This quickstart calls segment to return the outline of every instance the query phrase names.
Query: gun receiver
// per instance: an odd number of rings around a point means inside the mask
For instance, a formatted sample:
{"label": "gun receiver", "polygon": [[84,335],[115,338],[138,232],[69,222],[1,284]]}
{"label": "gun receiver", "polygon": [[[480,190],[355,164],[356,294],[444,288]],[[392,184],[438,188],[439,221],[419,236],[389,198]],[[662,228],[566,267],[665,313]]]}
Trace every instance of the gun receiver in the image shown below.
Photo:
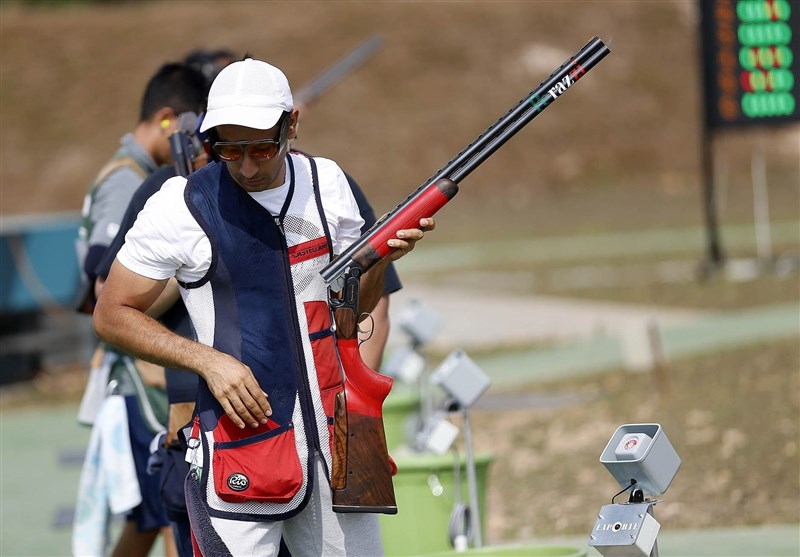
{"label": "gun receiver", "polygon": [[193,172],[195,154],[193,151],[192,141],[187,132],[182,129],[178,129],[169,136],[169,141],[173,159],[173,165],[177,175],[186,177]]}
{"label": "gun receiver", "polygon": [[396,232],[410,225],[416,226],[420,218],[431,217],[458,192],[458,184],[506,142],[566,91],[610,52],[609,48],[596,36],[523,99],[397,206],[377,222],[347,249],[321,271],[324,281],[336,293],[344,286],[344,275],[348,268],[356,266],[364,272],[393,250],[386,246],[386,240],[395,236]]}

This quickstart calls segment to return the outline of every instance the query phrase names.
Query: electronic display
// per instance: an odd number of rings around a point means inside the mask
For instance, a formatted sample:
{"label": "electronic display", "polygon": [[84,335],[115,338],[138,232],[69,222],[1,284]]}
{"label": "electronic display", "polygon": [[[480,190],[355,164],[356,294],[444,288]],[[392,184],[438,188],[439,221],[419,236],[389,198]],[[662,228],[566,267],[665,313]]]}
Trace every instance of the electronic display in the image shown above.
{"label": "electronic display", "polygon": [[702,23],[701,22],[706,114],[706,123],[709,128],[750,125],[759,125],[800,120],[800,87],[798,83],[800,60],[800,0],[700,0]]}

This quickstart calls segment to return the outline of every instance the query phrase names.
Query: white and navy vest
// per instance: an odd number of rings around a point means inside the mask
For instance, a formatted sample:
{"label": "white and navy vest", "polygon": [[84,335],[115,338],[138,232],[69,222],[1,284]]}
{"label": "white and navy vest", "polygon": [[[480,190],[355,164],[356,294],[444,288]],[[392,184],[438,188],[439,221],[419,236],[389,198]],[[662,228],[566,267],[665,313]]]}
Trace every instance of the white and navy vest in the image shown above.
{"label": "white and navy vest", "polygon": [[285,159],[291,174],[288,196],[279,215],[272,215],[234,182],[223,163],[211,163],[189,177],[184,194],[187,206],[210,240],[212,251],[211,267],[204,278],[194,283],[182,283],[184,300],[200,341],[232,356],[248,365],[267,396],[273,412],[268,424],[255,429],[248,426],[241,430],[230,421],[204,381],[200,381],[197,402],[203,448],[202,486],[210,515],[243,520],[278,520],[291,517],[303,508],[311,495],[314,451],[320,452],[330,475],[333,412],[336,394],[343,389],[326,288],[319,272],[331,259],[332,244],[319,193],[317,168],[313,158],[291,154]]}

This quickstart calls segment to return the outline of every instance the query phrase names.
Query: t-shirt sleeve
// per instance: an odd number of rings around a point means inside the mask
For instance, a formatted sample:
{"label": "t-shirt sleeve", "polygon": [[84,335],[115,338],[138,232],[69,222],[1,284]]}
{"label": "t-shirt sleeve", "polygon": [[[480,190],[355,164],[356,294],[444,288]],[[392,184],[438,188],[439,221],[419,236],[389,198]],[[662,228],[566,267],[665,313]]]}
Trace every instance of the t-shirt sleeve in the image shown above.
{"label": "t-shirt sleeve", "polygon": [[179,279],[189,282],[196,280],[204,275],[210,263],[211,257],[210,245],[204,233],[187,208],[183,195],[186,179],[182,177],[175,177],[165,182],[159,191],[149,198],[133,226],[125,237],[125,243],[116,256],[120,263],[133,272],[157,280],[161,280],[175,276]]}
{"label": "t-shirt sleeve", "polygon": [[130,200],[138,187],[142,182],[142,178],[133,170],[129,168],[120,168],[112,173],[99,185],[93,198],[90,217],[94,224],[88,242],[89,246],[97,245],[105,247],[110,244],[118,232],[120,223],[124,215]]}
{"label": "t-shirt sleeve", "polygon": [[334,253],[338,255],[348,248],[361,234],[361,228],[364,223],[357,204],[344,173],[333,161],[321,158],[315,158],[320,178],[320,188],[327,219],[331,231]]}
{"label": "t-shirt sleeve", "polygon": [[175,176],[174,170],[170,167],[164,167],[146,179],[137,189],[131,200],[119,225],[119,230],[95,269],[96,276],[106,279],[117,254],[124,243],[126,234],[132,227],[139,213],[143,208],[147,200],[160,189],[161,185],[169,178]]}
{"label": "t-shirt sleeve", "polygon": [[[361,234],[364,234],[368,229],[374,225],[377,220],[373,209],[366,197],[363,191],[353,177],[344,172],[364,222],[361,228]],[[384,295],[392,294],[402,289],[402,285],[395,267],[394,263],[390,263],[385,270],[384,279]]]}

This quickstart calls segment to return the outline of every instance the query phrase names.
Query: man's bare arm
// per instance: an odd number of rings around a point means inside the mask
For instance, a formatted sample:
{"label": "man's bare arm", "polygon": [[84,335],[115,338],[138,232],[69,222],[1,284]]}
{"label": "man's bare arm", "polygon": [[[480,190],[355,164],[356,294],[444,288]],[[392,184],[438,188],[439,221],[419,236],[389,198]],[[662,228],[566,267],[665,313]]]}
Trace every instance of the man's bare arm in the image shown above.
{"label": "man's bare arm", "polygon": [[[152,317],[158,318],[175,304],[180,297],[179,287],[176,279],[170,278],[162,292],[146,312],[146,313]],[[101,293],[106,281],[104,278],[98,276],[95,281],[95,298],[99,299]]]}
{"label": "man's bare arm", "polygon": [[266,396],[256,381],[249,367],[232,357],[213,348],[185,338],[170,331],[160,323],[144,313],[155,303],[166,287],[168,279],[156,280],[136,274],[115,260],[94,312],[94,328],[99,337],[129,354],[160,365],[193,371],[205,379],[210,389],[232,421],[241,428],[248,424],[256,428],[259,421],[264,424],[271,411]]}

